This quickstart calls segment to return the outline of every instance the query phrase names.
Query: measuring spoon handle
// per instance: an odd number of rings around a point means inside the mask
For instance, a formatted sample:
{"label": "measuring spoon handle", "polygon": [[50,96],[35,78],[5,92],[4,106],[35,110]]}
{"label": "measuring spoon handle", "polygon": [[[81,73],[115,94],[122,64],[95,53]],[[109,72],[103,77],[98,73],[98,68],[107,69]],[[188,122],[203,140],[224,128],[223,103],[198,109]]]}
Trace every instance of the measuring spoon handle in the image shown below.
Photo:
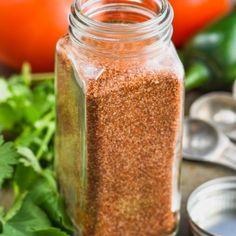
{"label": "measuring spoon handle", "polygon": [[222,154],[220,160],[219,158],[219,163],[228,167],[232,169],[236,170],[236,147],[233,143],[229,143],[229,144],[224,150]]}

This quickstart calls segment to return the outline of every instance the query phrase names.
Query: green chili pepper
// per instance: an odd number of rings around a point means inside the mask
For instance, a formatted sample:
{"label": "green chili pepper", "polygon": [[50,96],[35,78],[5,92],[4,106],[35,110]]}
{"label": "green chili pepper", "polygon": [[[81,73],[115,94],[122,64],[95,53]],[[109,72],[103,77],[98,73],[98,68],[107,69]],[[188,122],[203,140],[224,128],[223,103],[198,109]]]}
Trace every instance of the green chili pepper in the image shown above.
{"label": "green chili pepper", "polygon": [[185,65],[186,72],[186,76],[185,85],[187,91],[194,88],[201,87],[209,90],[218,89],[222,89],[227,88],[232,85],[232,84],[236,78],[236,10],[225,17],[209,26],[209,27],[202,31],[193,38],[184,50],[183,57],[183,61]]}

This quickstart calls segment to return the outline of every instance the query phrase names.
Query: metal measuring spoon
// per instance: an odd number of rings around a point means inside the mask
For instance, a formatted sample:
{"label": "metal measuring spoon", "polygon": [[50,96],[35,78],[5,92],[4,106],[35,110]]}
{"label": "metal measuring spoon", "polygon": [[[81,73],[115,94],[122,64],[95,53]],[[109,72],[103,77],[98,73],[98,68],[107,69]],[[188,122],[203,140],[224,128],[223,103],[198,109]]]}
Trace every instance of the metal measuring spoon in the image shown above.
{"label": "metal measuring spoon", "polygon": [[230,93],[220,92],[213,92],[215,93],[210,93],[202,96],[193,103],[190,109],[190,116],[194,118],[202,119],[215,125],[222,132],[230,138],[231,140],[236,141],[236,101]]}
{"label": "metal measuring spoon", "polygon": [[190,119],[185,119],[184,124],[183,147],[183,155],[185,159],[197,161],[202,161],[214,163],[226,166],[236,170],[236,146],[222,133],[215,128],[210,124],[204,121],[198,119],[194,119],[188,118]]}

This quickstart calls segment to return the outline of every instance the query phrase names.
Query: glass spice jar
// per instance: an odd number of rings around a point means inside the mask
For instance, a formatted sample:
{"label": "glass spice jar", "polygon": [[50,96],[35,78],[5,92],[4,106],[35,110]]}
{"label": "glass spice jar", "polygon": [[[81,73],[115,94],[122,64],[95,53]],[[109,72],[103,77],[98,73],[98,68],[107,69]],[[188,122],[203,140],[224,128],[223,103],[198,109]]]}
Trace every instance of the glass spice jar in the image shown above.
{"label": "glass spice jar", "polygon": [[181,156],[181,143],[184,91],[183,79],[184,75],[183,68],[171,41],[173,12],[168,2],[164,0],[90,0],[85,2],[77,1],[73,4],[70,19],[69,34],[60,39],[57,45],[56,64],[57,113],[56,154],[56,167],[61,191],[65,199],[68,211],[77,230],[78,235],[87,236],[160,236],[175,235],[178,227],[180,203],[179,179]]}

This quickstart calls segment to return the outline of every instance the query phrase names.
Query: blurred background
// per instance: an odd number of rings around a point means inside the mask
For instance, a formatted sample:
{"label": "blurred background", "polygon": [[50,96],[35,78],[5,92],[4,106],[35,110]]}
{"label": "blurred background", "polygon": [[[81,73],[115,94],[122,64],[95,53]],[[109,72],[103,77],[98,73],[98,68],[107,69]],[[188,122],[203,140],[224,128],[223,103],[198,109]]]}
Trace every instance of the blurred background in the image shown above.
{"label": "blurred background", "polygon": [[[20,72],[23,62],[27,62],[31,65],[33,73],[52,72],[54,69],[54,53],[57,40],[64,34],[66,34],[68,26],[68,15],[70,11],[70,6],[73,0],[43,0],[39,1],[33,0],[13,0],[9,1],[3,0],[0,3],[0,25],[1,31],[0,36],[0,71],[9,75],[9,72]],[[175,12],[173,41],[179,49],[185,48],[189,43],[194,35],[202,31],[205,27],[218,20],[230,12],[233,7],[233,1],[223,0],[170,0]],[[232,22],[232,32],[236,22]],[[205,44],[209,43],[206,38]],[[182,56],[183,50],[179,52]],[[219,30],[216,28],[214,33]]]}

